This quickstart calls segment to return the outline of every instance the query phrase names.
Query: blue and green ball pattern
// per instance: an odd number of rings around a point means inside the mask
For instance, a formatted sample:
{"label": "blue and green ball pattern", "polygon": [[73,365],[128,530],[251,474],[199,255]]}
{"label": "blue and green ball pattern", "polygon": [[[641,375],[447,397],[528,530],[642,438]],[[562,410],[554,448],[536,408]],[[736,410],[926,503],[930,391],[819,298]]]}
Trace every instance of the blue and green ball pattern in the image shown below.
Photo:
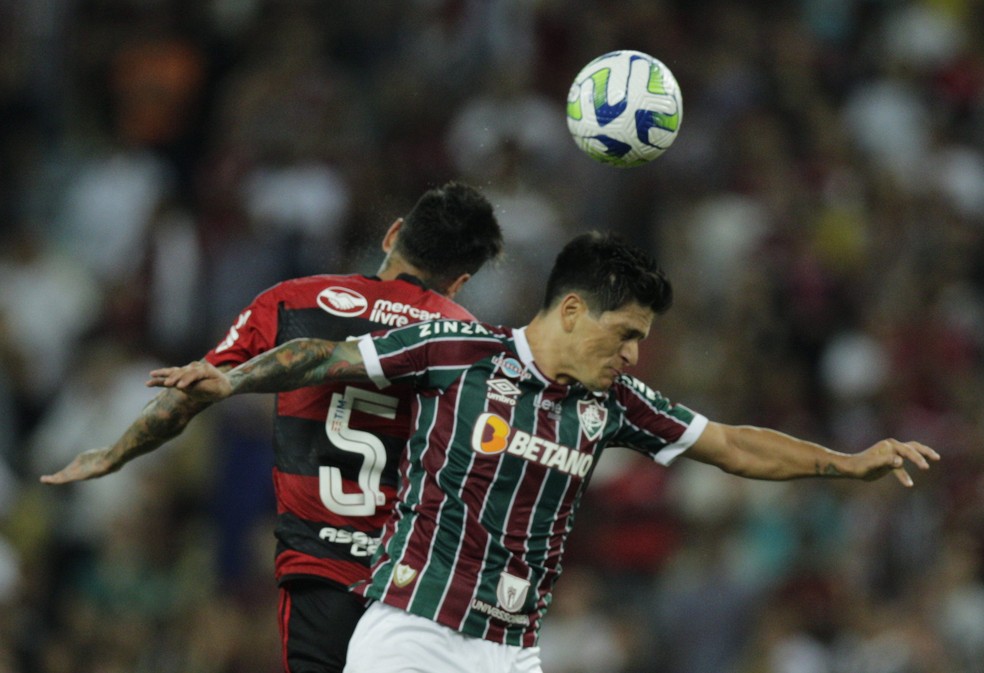
{"label": "blue and green ball pattern", "polygon": [[576,77],[569,91],[567,105],[567,120],[569,129],[579,148],[596,161],[620,167],[636,166],[653,160],[667,150],[678,135],[682,118],[682,99],[677,81],[668,67],[653,57],[638,51],[622,50],[605,54],[588,63]]}

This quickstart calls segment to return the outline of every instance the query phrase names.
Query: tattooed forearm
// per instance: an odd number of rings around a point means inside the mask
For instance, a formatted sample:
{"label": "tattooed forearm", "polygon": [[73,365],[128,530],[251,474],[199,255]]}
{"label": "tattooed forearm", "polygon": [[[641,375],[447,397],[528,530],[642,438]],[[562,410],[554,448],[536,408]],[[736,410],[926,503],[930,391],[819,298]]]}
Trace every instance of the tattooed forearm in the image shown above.
{"label": "tattooed forearm", "polygon": [[815,474],[819,476],[834,477],[840,477],[845,476],[833,463],[825,463],[823,466],[819,460],[815,464]]}
{"label": "tattooed forearm", "polygon": [[149,403],[142,414],[135,429],[135,435],[147,440],[160,439],[170,439],[181,433],[191,419],[206,405],[202,403],[189,400],[186,396],[176,391],[166,391],[171,394],[161,394]]}
{"label": "tattooed forearm", "polygon": [[238,393],[255,392],[275,392],[294,389],[331,380],[361,380],[366,378],[366,370],[357,347],[353,342],[335,342],[318,339],[295,339],[256,357],[231,371],[228,376],[234,392]]}
{"label": "tattooed forearm", "polygon": [[176,390],[164,390],[146,405],[139,416],[131,425],[114,446],[111,453],[117,468],[130,459],[155,449],[167,441],[181,434],[193,417],[209,404],[191,400],[183,393]]}

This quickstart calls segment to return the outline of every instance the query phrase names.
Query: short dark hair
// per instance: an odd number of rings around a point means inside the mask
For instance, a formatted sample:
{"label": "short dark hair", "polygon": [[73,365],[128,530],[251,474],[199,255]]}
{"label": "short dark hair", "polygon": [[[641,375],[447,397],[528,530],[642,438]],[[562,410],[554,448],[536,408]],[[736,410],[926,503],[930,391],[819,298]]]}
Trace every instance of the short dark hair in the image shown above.
{"label": "short dark hair", "polygon": [[631,302],[650,307],[657,314],[665,312],[672,305],[672,286],[652,256],[611,233],[590,232],[576,237],[564,247],[557,257],[547,282],[543,308],[549,309],[569,292],[575,291],[585,299],[591,312],[595,314],[618,309]]}
{"label": "short dark hair", "polygon": [[473,187],[453,181],[424,193],[406,216],[394,249],[409,263],[420,270],[431,283],[451,282],[464,273],[473,274],[485,263],[498,257],[503,249],[502,233],[491,204],[483,194]]}

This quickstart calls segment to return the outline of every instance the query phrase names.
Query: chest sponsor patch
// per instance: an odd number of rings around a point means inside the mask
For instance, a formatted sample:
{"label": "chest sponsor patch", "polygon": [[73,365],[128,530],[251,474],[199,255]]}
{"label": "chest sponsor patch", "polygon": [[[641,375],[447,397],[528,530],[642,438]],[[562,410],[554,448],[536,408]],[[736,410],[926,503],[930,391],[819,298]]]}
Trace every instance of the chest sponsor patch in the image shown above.
{"label": "chest sponsor patch", "polygon": [[385,299],[376,299],[369,316],[370,320],[388,326],[398,327],[408,325],[412,319],[414,322],[436,320],[442,317],[441,313],[436,311],[429,311],[410,304],[392,301]]}
{"label": "chest sponsor patch", "polygon": [[471,448],[478,453],[486,455],[493,455],[505,452],[528,461],[575,476],[585,478],[593,465],[593,454],[583,453],[572,448],[531,434],[513,427],[502,417],[492,413],[481,413],[477,419],[472,433]]}

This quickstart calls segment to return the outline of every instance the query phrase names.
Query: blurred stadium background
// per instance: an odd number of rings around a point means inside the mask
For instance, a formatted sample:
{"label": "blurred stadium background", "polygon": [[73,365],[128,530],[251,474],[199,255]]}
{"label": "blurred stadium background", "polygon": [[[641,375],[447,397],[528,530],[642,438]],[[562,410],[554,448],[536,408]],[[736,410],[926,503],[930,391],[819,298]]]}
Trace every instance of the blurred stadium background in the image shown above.
{"label": "blurred stadium background", "polygon": [[[984,667],[984,4],[977,0],[404,0],[0,0],[0,673],[274,673],[278,668],[273,585],[268,398],[253,395],[210,410],[178,441],[100,481],[64,488],[40,487],[37,475],[60,468],[77,452],[113,441],[152,394],[142,386],[150,367],[194,360],[220,340],[242,306],[275,281],[303,273],[376,271],[378,235],[427,188],[455,177],[481,186],[495,202],[507,234],[508,258],[472,283],[462,301],[489,322],[526,322],[560,241],[590,228],[613,228],[654,251],[676,284],[677,304],[655,327],[638,373],[667,395],[724,422],[764,424],[852,452],[884,436],[923,440],[945,456],[910,492],[891,479],[872,484],[810,480],[781,484],[742,481],[684,460],[665,471],[617,450],[608,453],[587,497],[542,642],[546,673],[980,673]],[[581,156],[565,133],[564,102],[571,77],[592,57],[619,47],[646,50],[669,65],[681,83],[686,107],[681,137],[653,165],[621,172]]]}

